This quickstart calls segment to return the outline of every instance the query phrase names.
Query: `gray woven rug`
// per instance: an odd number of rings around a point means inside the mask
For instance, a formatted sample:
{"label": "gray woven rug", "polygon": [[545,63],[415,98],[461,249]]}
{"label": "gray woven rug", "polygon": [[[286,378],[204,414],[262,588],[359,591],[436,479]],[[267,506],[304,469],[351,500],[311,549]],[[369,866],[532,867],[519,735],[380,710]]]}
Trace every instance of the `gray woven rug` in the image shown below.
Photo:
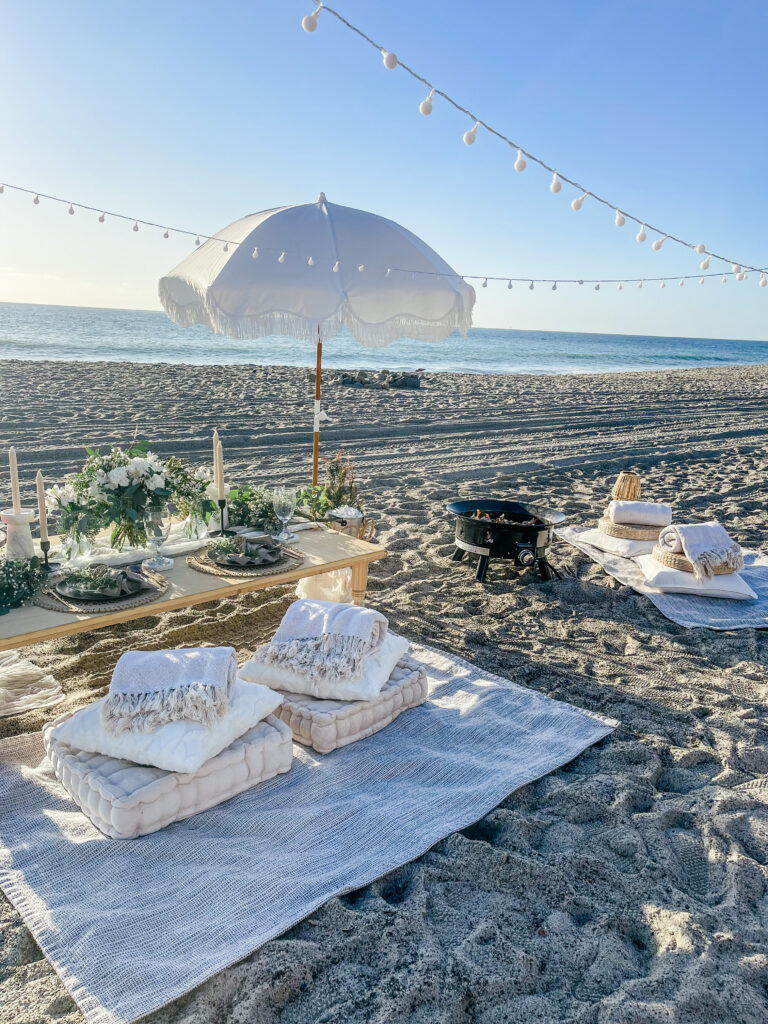
{"label": "gray woven rug", "polygon": [[647,597],[667,618],[687,628],[709,628],[717,630],[730,630],[750,628],[768,628],[768,555],[758,551],[744,549],[744,568],[740,574],[758,596],[756,600],[743,601],[703,597],[695,595],[658,593],[648,588],[640,568],[633,560],[603,551],[582,541],[581,536],[589,527],[562,527],[555,531],[557,537],[569,543],[601,565],[609,575]]}
{"label": "gray woven rug", "polygon": [[475,822],[516,789],[561,766],[612,731],[616,722],[556,701],[429,648],[414,646],[411,653],[425,665],[431,689],[427,704],[407,712],[375,736],[322,757],[295,744],[291,771],[194,818],[132,842],[105,839],[68,798],[43,757],[41,734],[29,734],[0,743],[0,885],[92,1024],[125,1024],[180,996],[283,932],[332,897],[364,885],[425,852],[440,839]]}

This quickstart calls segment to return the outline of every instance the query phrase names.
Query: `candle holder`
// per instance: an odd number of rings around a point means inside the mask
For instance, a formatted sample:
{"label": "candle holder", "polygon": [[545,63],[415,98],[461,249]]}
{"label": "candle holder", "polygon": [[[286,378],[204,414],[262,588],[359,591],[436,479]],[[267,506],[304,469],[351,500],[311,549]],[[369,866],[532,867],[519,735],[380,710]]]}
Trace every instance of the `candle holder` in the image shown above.
{"label": "candle holder", "polygon": [[215,537],[232,536],[236,533],[234,531],[225,527],[225,516],[227,505],[226,499],[220,498],[218,501],[220,530],[209,531],[209,536]]}
{"label": "candle holder", "polygon": [[58,571],[62,565],[57,562],[50,562],[48,556],[51,546],[50,540],[45,540],[40,542],[40,546],[43,556],[43,567],[46,572],[52,573]]}
{"label": "candle holder", "polygon": [[35,551],[30,526],[35,517],[34,509],[23,508],[16,512],[9,508],[0,512],[0,518],[7,528],[7,534],[5,548],[5,558],[9,560],[27,560],[35,557]]}

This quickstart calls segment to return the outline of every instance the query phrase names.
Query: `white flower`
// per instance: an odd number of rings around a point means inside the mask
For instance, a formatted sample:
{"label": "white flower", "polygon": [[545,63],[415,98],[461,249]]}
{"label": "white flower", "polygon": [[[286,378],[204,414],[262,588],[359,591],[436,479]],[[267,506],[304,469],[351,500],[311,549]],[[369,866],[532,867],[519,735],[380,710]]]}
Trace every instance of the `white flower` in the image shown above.
{"label": "white flower", "polygon": [[[218,501],[218,490],[215,484],[212,481],[207,487],[205,492],[205,496],[214,502]],[[225,495],[227,491],[225,486]]]}
{"label": "white flower", "polygon": [[54,512],[68,504],[76,500],[73,489],[71,484],[67,483],[63,485],[52,485],[46,492],[46,507],[48,511]]}
{"label": "white flower", "polygon": [[149,459],[138,456],[136,456],[129,461],[127,468],[128,475],[134,478],[142,476],[148,475],[150,467]]}
{"label": "white flower", "polygon": [[126,488],[130,484],[127,467],[123,466],[119,466],[112,469],[108,472],[107,476],[111,489],[115,489],[122,486]]}
{"label": "white flower", "polygon": [[96,472],[94,480],[99,484],[103,484],[107,481],[107,476],[106,472],[102,469],[101,469]]}
{"label": "white flower", "polygon": [[148,464],[148,468],[154,473],[159,473],[164,469],[164,465],[157,455],[149,451],[147,454],[146,460]]}
{"label": "white flower", "polygon": [[102,500],[104,497],[104,492],[101,486],[98,481],[95,480],[91,482],[88,490],[91,496],[98,500]]}
{"label": "white flower", "polygon": [[159,488],[164,488],[166,483],[165,478],[161,475],[155,474],[148,480],[147,485],[148,489],[153,491]]}

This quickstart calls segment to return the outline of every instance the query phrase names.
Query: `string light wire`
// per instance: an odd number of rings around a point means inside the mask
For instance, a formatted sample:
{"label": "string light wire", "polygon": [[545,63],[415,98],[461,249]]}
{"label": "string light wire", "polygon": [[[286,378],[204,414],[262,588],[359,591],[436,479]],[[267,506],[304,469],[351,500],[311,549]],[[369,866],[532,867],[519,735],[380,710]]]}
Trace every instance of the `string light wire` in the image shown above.
{"label": "string light wire", "polygon": [[[541,158],[531,153],[509,137],[486,122],[404,62],[398,58],[397,66],[430,91],[430,110],[434,97],[439,97],[472,121],[474,126],[464,135],[471,135],[473,141],[479,127],[496,137],[517,152],[516,169],[523,170],[526,165],[526,159],[534,162],[551,174],[556,175],[559,181],[570,185],[581,193],[581,201],[590,198],[608,208],[613,212],[641,226],[643,233],[647,229],[659,235],[661,239],[674,242],[698,253],[706,252],[712,257],[727,263],[735,263],[732,259],[709,251],[700,243],[693,243],[652,225],[647,219],[641,219],[570,178]],[[387,52],[387,48],[379,44],[335,9],[318,0],[313,0],[318,11],[322,7],[323,11],[335,18],[350,31],[372,46],[378,53]],[[760,273],[762,268],[742,264],[743,269],[748,269]],[[581,209],[581,202],[573,208]]]}

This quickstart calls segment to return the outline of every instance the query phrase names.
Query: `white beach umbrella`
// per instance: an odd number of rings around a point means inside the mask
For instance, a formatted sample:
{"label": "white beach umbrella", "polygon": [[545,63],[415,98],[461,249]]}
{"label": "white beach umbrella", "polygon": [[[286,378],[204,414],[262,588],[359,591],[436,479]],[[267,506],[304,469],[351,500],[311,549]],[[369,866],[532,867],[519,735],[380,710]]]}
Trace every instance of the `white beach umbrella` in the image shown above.
{"label": "white beach umbrella", "polygon": [[204,242],[158,283],[160,300],[169,317],[182,327],[202,323],[216,333],[241,340],[277,334],[317,341],[317,362],[314,432],[313,484],[317,482],[320,406],[320,379],[322,342],[337,335],[345,324],[358,342],[376,348],[403,337],[426,341],[440,341],[457,329],[465,335],[470,326],[475,291],[433,250],[411,232],[392,221],[364,211],[329,203],[322,192],[316,203],[270,209],[241,218]]}

